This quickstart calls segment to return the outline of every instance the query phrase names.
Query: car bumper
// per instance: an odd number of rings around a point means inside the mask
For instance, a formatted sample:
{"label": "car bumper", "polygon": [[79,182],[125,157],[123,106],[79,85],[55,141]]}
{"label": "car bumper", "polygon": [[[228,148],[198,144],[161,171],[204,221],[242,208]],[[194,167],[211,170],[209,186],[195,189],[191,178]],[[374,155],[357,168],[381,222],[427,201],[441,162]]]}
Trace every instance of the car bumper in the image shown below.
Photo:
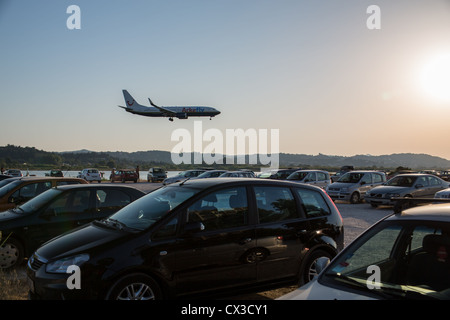
{"label": "car bumper", "polygon": [[330,192],[327,192],[329,196],[332,200],[341,200],[348,201],[350,198],[350,194],[347,192],[334,192],[328,191]]}
{"label": "car bumper", "polygon": [[366,204],[367,203],[368,203],[372,205],[394,205],[394,203],[391,199],[391,198],[370,197],[365,197]]}

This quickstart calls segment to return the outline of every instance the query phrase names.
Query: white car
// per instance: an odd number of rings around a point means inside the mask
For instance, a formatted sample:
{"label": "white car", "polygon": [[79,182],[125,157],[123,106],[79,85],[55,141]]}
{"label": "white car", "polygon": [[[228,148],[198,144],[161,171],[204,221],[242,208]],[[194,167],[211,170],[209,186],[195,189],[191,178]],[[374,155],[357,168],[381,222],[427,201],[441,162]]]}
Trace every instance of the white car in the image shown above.
{"label": "white car", "polygon": [[96,181],[98,181],[98,183],[101,183],[101,176],[98,170],[93,168],[86,168],[88,169],[84,169],[80,172],[79,173],[77,177],[80,178],[81,178],[89,182]]}
{"label": "white car", "polygon": [[444,199],[450,198],[450,188],[445,188],[447,189],[444,189],[435,193],[434,198],[446,198]]}
{"label": "white car", "polygon": [[315,260],[315,271],[320,274],[304,286],[279,298],[281,300],[327,300],[331,299],[344,300],[389,299],[437,299],[450,300],[450,203],[423,205],[404,210],[398,209],[395,214],[388,216],[372,226],[345,248],[327,266],[326,257]]}

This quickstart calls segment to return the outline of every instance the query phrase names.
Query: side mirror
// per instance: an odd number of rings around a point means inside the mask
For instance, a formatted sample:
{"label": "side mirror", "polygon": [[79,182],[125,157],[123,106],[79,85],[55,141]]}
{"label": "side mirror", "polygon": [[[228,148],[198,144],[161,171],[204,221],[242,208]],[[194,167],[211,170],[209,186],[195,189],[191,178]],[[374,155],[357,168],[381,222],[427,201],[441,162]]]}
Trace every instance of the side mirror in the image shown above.
{"label": "side mirror", "polygon": [[201,222],[193,222],[191,223],[187,223],[184,228],[184,233],[187,234],[191,234],[199,232],[204,230],[205,228],[204,224]]}

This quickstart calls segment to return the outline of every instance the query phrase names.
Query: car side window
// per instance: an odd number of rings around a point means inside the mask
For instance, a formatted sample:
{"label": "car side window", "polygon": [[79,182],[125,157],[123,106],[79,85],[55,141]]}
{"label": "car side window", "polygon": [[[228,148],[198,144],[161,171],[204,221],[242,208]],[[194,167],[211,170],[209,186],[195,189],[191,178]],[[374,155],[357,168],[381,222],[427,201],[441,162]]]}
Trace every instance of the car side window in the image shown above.
{"label": "car side window", "polygon": [[318,172],[317,175],[317,179],[318,181],[322,181],[327,180],[327,178],[325,174],[321,172]]}
{"label": "car side window", "polygon": [[274,187],[262,186],[260,187],[255,187],[254,190],[257,202],[258,215],[260,223],[274,222],[298,218],[299,216],[295,200],[289,188],[281,187]]}
{"label": "car side window", "polygon": [[364,183],[368,184],[372,183],[372,178],[370,173],[365,174],[362,178],[361,181],[362,182],[366,182]]}
{"label": "car side window", "polygon": [[416,182],[416,185],[420,185],[419,184],[423,186],[428,186],[428,181],[426,177],[419,177]]}
{"label": "car side window", "polygon": [[431,186],[439,186],[440,184],[440,182],[437,178],[433,177],[429,177],[429,182]]}
{"label": "car side window", "polygon": [[374,184],[375,183],[379,183],[383,182],[382,176],[380,174],[375,173],[373,174],[372,175]]}
{"label": "car side window", "polygon": [[324,216],[330,214],[330,209],[322,196],[319,192],[313,190],[298,188],[294,188],[297,194],[301,200],[301,204],[305,213],[308,218]]}
{"label": "car side window", "polygon": [[90,190],[77,190],[74,192],[67,192],[58,197],[55,201],[50,204],[46,211],[48,213],[54,216],[60,216],[66,214],[80,213],[84,212],[89,209]]}
{"label": "car side window", "polygon": [[131,199],[129,195],[124,192],[120,190],[112,189],[100,189],[96,191],[96,197],[97,209],[105,209],[120,208],[127,205],[127,204],[131,203]]}
{"label": "car side window", "polygon": [[248,221],[248,207],[246,191],[246,187],[232,187],[219,190],[208,194],[197,201],[187,209],[188,217],[188,222],[200,222],[205,226],[204,231],[216,230],[237,227],[247,225]]}
{"label": "car side window", "polygon": [[32,198],[49,189],[52,187],[51,182],[40,182],[36,183],[31,183],[26,185],[14,192],[13,196],[14,198],[18,198],[27,199]]}

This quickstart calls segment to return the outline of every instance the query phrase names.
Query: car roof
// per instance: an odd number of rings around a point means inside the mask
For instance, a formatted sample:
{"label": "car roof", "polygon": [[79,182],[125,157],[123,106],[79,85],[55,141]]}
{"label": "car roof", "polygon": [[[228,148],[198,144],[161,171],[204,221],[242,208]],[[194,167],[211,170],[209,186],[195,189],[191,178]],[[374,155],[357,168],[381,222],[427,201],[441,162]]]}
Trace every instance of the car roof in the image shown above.
{"label": "car roof", "polygon": [[48,176],[42,177],[32,176],[28,176],[30,177],[18,177],[17,181],[18,180],[27,181],[37,181],[56,180],[73,180],[84,181],[84,179],[77,178],[73,177],[52,177]]}
{"label": "car roof", "polygon": [[139,192],[146,193],[134,187],[125,185],[104,184],[69,184],[71,185],[67,185],[57,186],[56,189],[66,190],[73,189],[80,189],[82,188],[87,189],[91,188],[96,189],[129,189],[136,190]]}
{"label": "car roof", "polygon": [[420,220],[437,221],[441,221],[450,222],[450,203],[443,203],[439,204],[430,204],[422,205],[415,207],[403,210],[400,213],[392,215],[387,219],[391,220]]}
{"label": "car roof", "polygon": [[[239,178],[241,179],[223,177],[221,178],[197,179],[186,179],[180,182],[174,183],[167,186],[168,187],[179,186],[183,186],[201,189],[204,189],[216,186],[231,184],[229,185],[237,184],[264,185],[268,185],[294,187],[299,187],[299,184],[291,181],[283,180],[262,179],[258,178]],[[314,189],[321,189],[313,186],[306,185],[302,185],[302,187]]]}

